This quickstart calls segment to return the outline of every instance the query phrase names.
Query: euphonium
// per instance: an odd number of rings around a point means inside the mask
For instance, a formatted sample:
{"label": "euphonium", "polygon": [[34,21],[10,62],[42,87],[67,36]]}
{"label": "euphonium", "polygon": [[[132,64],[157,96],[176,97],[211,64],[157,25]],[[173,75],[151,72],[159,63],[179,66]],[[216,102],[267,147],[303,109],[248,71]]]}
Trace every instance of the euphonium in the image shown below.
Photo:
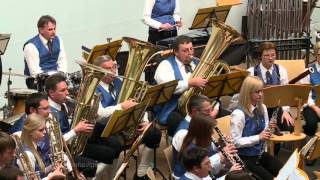
{"label": "euphonium", "polygon": [[[213,20],[212,25],[212,32],[209,40],[200,58],[200,61],[196,68],[192,74],[191,78],[198,77],[208,78],[211,76],[222,73],[221,67],[222,68],[229,72],[229,68],[223,63],[214,64],[215,62],[226,48],[233,42],[237,40],[241,37],[239,33],[235,30],[222,22],[217,20]],[[181,95],[179,99],[178,106],[180,112],[186,114],[186,105],[188,100],[191,96],[197,92],[196,88],[191,87]]]}
{"label": "euphonium", "polygon": [[16,144],[16,156],[20,161],[23,169],[23,173],[25,176],[27,180],[40,180],[40,177],[36,174],[29,158],[25,151],[23,149],[23,145],[20,138],[16,135],[12,135],[12,138],[15,140]]}
{"label": "euphonium", "polygon": [[[85,120],[89,121],[89,123],[95,124],[97,117],[97,112],[99,105],[100,100],[100,96],[96,96],[95,93],[97,87],[101,79],[106,75],[112,75],[114,74],[104,69],[94,65],[83,62],[79,63],[82,70],[83,77],[80,86],[79,92],[76,100],[77,104],[73,114],[72,129],[77,125],[80,121]],[[73,155],[77,155],[82,154],[86,145],[87,141],[91,134],[87,134],[81,133],[76,136],[72,141],[70,145],[70,150]]]}

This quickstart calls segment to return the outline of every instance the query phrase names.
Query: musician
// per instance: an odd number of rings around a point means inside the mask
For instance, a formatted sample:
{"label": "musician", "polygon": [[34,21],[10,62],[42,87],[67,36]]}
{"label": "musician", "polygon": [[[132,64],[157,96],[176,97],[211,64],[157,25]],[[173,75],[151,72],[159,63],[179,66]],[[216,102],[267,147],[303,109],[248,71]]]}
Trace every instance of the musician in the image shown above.
{"label": "musician", "polygon": [[[184,137],[178,139],[174,137],[172,144],[173,146],[174,168],[173,176],[178,179],[180,177],[186,172],[180,161],[181,159],[181,153],[190,148],[194,146],[198,146],[204,148],[206,148],[209,152],[209,158],[213,167],[213,174],[217,174],[230,162],[227,162],[222,153],[219,152],[216,146],[212,143],[212,139],[211,137],[213,132],[213,128],[216,124],[216,121],[207,114],[203,113],[196,113],[192,118],[187,133]],[[231,155],[236,153],[235,147],[229,143],[224,149],[227,153]],[[237,163],[232,166],[232,170],[241,168]]]}
{"label": "musician", "polygon": [[193,180],[198,179],[196,180],[201,180],[205,178],[207,179],[211,179],[211,177],[209,177],[209,174],[212,169],[212,168],[208,155],[209,154],[207,149],[203,148],[200,148],[196,146],[188,149],[182,153],[182,160],[183,164],[186,169],[186,171],[183,176],[180,177],[180,180]]}
{"label": "musician", "polygon": [[[318,127],[318,123],[320,120],[320,108],[315,103],[318,98],[319,98],[315,91],[313,90],[312,90],[309,95],[307,106],[303,109],[303,114],[306,124],[303,126],[305,134],[311,137],[315,135],[316,132]],[[316,42],[318,43],[315,45],[315,49],[314,51],[316,55],[316,62],[312,65],[311,66],[314,70],[315,71],[308,76],[303,80],[307,83],[309,83],[313,86],[319,85],[320,83],[320,42]]]}
{"label": "musician", "polygon": [[148,42],[155,44],[160,40],[171,37],[173,37],[177,36],[177,28],[181,28],[182,26],[182,20],[180,16],[180,7],[179,0],[145,0],[145,5],[143,15],[143,22],[147,25],[149,26],[148,38]]}
{"label": "musician", "polygon": [[0,169],[0,179],[3,180],[24,180],[24,175],[22,171],[18,168],[17,167],[8,165],[9,166],[4,167]]}
{"label": "musician", "polygon": [[[55,74],[48,77],[46,81],[46,91],[49,97],[48,99],[52,114],[56,117],[60,124],[60,127],[66,141],[70,140],[80,133],[90,133],[96,131],[95,125],[90,123],[86,121],[81,121],[77,124],[75,128],[71,129],[71,119],[68,114],[68,108],[66,105],[67,97],[69,94],[65,77],[60,74]],[[117,163],[117,159],[122,149],[120,142],[114,137],[109,137],[108,139],[102,138],[93,134],[92,138],[87,143],[82,156],[99,161],[96,177],[103,177],[107,173],[111,177],[114,171],[114,167]]]}
{"label": "musician", "polygon": [[263,98],[262,90],[264,83],[258,77],[252,76],[248,76],[244,81],[240,90],[239,98],[239,104],[238,108],[233,111],[231,115],[231,135],[236,147],[238,148],[238,153],[240,157],[245,163],[248,170],[254,173],[262,178],[267,180],[272,179],[277,175],[283,164],[278,160],[264,151],[264,143],[271,137],[270,128],[275,128],[276,124],[274,123],[269,123],[269,119],[266,107],[262,102],[262,96]]}
{"label": "musician", "polygon": [[186,36],[181,35],[177,37],[173,45],[174,55],[165,60],[162,61],[157,68],[154,77],[158,85],[159,84],[167,82],[174,80],[178,80],[178,84],[174,93],[173,97],[166,103],[160,107],[158,107],[155,109],[157,117],[162,125],[167,125],[168,129],[168,135],[172,136],[180,122],[184,117],[176,111],[178,100],[182,93],[191,87],[197,87],[202,88],[206,86],[207,80],[201,77],[197,77],[193,78],[191,76],[193,71],[198,63],[198,60],[193,59],[194,51],[191,38]]}
{"label": "musician", "polygon": [[37,24],[39,34],[34,37],[30,39],[25,43],[23,48],[24,54],[25,69],[24,72],[25,75],[30,77],[26,79],[26,84],[28,88],[36,89],[36,85],[34,84],[34,80],[38,74],[42,73],[46,73],[52,71],[56,71],[67,72],[67,61],[62,39],[56,35],[56,21],[51,15],[45,15],[40,17]]}
{"label": "musician", "polygon": [[[43,93],[32,93],[26,98],[25,103],[25,113],[13,126],[10,130],[10,132],[15,134],[19,134],[19,131],[22,131],[23,126],[25,119],[26,121],[27,116],[34,113],[46,118],[50,116],[50,108],[47,95]],[[76,157],[73,157],[77,165],[79,165],[78,168],[86,177],[94,177],[96,172],[97,167],[97,163],[94,160],[87,158],[79,156],[74,156]],[[39,149],[40,148],[42,152],[49,152],[50,150],[50,144],[48,136],[46,136],[42,142],[41,140],[38,144]],[[68,134],[67,137],[68,139]]]}
{"label": "musician", "polygon": [[[64,169],[68,172],[72,171],[71,165],[67,156],[65,154],[64,161],[66,162],[51,162],[49,155],[51,153],[41,151],[40,147],[37,146],[38,142],[42,141],[45,137],[46,133],[46,129],[45,120],[40,115],[34,114],[30,114],[27,118],[24,123],[21,135],[21,141],[25,152],[29,159],[32,167],[35,172],[42,178],[46,177],[48,174],[56,169],[60,169],[60,170]],[[20,160],[18,159],[17,163],[21,170],[24,170]]]}
{"label": "musician", "polygon": [[0,169],[9,163],[15,158],[15,152],[16,144],[13,138],[8,134],[2,131],[0,131]]}
{"label": "musician", "polygon": [[[101,123],[103,124],[101,130],[96,132],[100,135],[106,124],[108,119],[115,110],[124,110],[129,108],[137,104],[134,100],[127,100],[121,103],[117,104],[117,98],[119,94],[122,85],[122,81],[118,78],[111,75],[109,75],[104,77],[97,88],[96,93],[101,93],[102,97],[101,101],[99,105],[98,114],[101,118],[100,124]],[[159,145],[161,138],[161,131],[155,127],[151,127],[147,132],[142,141],[145,145],[145,146],[141,154],[141,159],[135,179],[147,179],[147,170],[153,160],[153,152]],[[94,62],[95,65],[114,73],[117,74],[117,65],[115,61],[108,55],[98,56]],[[137,131],[141,133],[146,127],[150,123],[147,117],[143,117],[143,122],[139,124]]]}

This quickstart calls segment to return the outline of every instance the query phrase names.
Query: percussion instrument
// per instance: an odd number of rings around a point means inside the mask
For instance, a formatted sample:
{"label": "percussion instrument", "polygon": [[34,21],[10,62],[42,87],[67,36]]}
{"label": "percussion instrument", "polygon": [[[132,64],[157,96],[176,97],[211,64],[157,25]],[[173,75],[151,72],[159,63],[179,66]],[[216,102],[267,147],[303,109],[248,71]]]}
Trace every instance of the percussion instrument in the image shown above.
{"label": "percussion instrument", "polygon": [[20,88],[11,88],[9,94],[7,91],[6,95],[8,99],[8,104],[12,111],[11,110],[11,115],[16,115],[16,114],[25,112],[25,100],[27,96],[33,93],[38,92],[36,90]]}

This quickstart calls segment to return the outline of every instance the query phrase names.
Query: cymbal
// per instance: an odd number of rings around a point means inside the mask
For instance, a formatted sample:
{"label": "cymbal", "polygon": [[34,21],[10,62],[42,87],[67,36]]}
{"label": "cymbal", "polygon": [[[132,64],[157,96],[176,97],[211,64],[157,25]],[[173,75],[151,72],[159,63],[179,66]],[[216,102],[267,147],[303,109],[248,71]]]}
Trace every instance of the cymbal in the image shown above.
{"label": "cymbal", "polygon": [[21,77],[25,77],[26,78],[31,76],[27,76],[22,74],[15,73],[9,72],[11,73],[7,72],[2,72],[3,75],[8,75]]}

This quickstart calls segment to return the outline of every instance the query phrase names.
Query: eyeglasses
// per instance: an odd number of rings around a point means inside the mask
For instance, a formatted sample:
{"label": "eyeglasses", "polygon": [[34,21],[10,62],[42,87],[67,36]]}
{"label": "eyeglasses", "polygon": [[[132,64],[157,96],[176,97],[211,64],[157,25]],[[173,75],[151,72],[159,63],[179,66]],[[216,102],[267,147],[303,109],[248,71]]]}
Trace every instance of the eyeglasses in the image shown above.
{"label": "eyeglasses", "polygon": [[36,109],[42,110],[46,110],[46,111],[50,110],[50,109],[49,105],[48,107],[39,107]]}
{"label": "eyeglasses", "polygon": [[265,58],[272,58],[272,59],[276,58],[276,55],[274,54],[266,54],[262,56]]}

